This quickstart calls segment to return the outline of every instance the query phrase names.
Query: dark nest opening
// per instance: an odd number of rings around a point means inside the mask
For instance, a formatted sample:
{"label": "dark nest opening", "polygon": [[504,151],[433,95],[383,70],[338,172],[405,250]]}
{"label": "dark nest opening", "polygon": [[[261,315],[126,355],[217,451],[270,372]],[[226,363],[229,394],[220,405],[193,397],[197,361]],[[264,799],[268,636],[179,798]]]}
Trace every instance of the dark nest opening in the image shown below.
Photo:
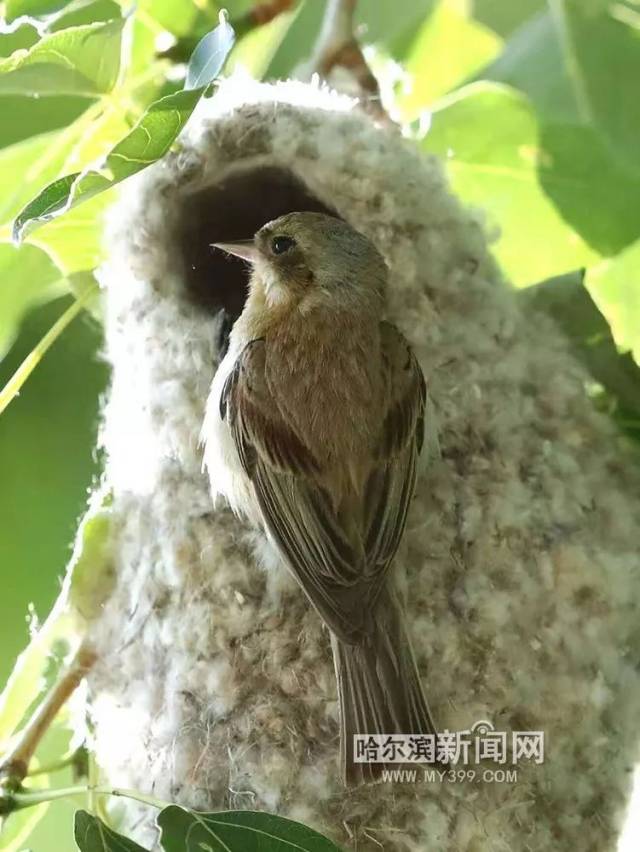
{"label": "dark nest opening", "polygon": [[226,333],[242,310],[246,296],[249,271],[246,263],[212,248],[211,243],[249,239],[268,221],[290,212],[299,211],[321,212],[336,216],[336,211],[319,201],[299,179],[286,169],[273,166],[264,166],[231,174],[218,182],[183,197],[178,241],[189,299],[213,315],[224,309]]}

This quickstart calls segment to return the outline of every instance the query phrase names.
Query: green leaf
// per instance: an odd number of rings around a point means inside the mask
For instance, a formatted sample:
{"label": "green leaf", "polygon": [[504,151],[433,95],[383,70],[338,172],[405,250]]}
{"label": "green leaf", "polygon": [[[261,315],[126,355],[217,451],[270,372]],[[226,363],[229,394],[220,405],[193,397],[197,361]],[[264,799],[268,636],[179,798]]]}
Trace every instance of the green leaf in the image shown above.
{"label": "green leaf", "polygon": [[[438,0],[396,0],[392,3],[375,0],[360,0],[356,6],[355,20],[356,26],[360,28],[360,37],[364,43],[381,45],[396,59],[403,59],[423,21],[434,9]],[[303,46],[308,54],[310,42]]]}
{"label": "green leaf", "polygon": [[6,0],[5,5],[5,15],[7,23],[10,23],[18,17],[25,16],[36,18],[54,13],[68,5],[71,0]]}
{"label": "green leaf", "polygon": [[67,570],[67,579],[70,605],[86,621],[93,621],[101,611],[112,593],[116,580],[116,567],[113,560],[111,496],[108,492],[94,498],[78,529],[73,554]]}
{"label": "green leaf", "polygon": [[11,145],[40,134],[66,127],[72,123],[91,106],[91,101],[81,96],[50,96],[39,98],[22,95],[0,95],[0,115],[11,115],[11,122],[0,122],[0,147]]}
{"label": "green leaf", "polygon": [[[58,131],[33,137],[0,150],[0,185],[5,188],[4,195],[0,202],[0,223],[10,221],[39,190],[56,176],[64,165],[68,155],[68,148],[76,139],[75,133],[67,131]],[[16,175],[20,175],[20,180],[16,181]],[[66,145],[65,136],[69,137]]]}
{"label": "green leaf", "polygon": [[232,75],[237,68],[243,68],[256,79],[262,79],[286,36],[296,16],[295,8],[291,12],[281,14],[265,25],[252,29],[240,38],[229,58],[226,68],[226,73]]}
{"label": "green leaf", "polygon": [[204,36],[195,48],[188,66],[185,86],[185,90],[197,90],[207,86],[216,79],[223,66],[227,56],[233,45],[236,36],[233,29],[222,16],[220,24],[212,31]]}
{"label": "green leaf", "polygon": [[541,185],[565,221],[599,254],[608,257],[616,254],[640,237],[640,176],[626,170],[611,156],[601,137],[589,127],[549,124],[542,127],[540,135],[541,154],[538,161],[538,175]]}
{"label": "green leaf", "polygon": [[[85,511],[87,490],[100,472],[94,449],[100,416],[98,399],[108,383],[107,367],[100,355],[103,343],[98,325],[84,317],[73,322],[40,363],[18,399],[0,416],[0,468],[4,481],[14,485],[0,490],[0,575],[4,583],[2,620],[0,624],[0,686],[5,684],[18,654],[30,642],[26,618],[30,601],[41,621],[47,615],[60,589],[59,576],[69,557],[69,544],[79,516]],[[0,743],[8,737],[23,717],[50,668],[50,651],[73,639],[73,620],[68,612],[67,629],[60,622],[54,630],[50,621],[48,636],[40,634],[26,652],[0,702]],[[24,322],[18,339],[0,366],[0,389],[73,301],[67,296],[31,311]],[[58,833],[56,850],[72,849]],[[60,749],[41,758],[47,763],[61,755]],[[33,845],[35,852],[49,848],[44,843]]]}
{"label": "green leaf", "polygon": [[638,81],[640,77],[640,8],[634,9],[621,3],[593,4],[585,4],[583,0],[554,0],[551,4],[564,47],[576,101],[584,121],[598,128],[614,152],[628,167],[640,172],[640,152],[638,146],[640,135],[640,111],[638,107]]}
{"label": "green leaf", "polygon": [[197,89],[180,91],[160,99],[150,106],[128,135],[112,149],[106,158],[105,166],[111,173],[113,182],[120,181],[142,169],[159,159],[167,152],[186,123],[204,91],[204,87]]}
{"label": "green leaf", "polygon": [[86,201],[154,162],[166,153],[185,124],[205,89],[201,89],[182,91],[162,98],[151,105],[126,137],[110,150],[100,167],[100,171],[92,170],[64,176],[50,184],[32,201],[21,212],[14,222],[13,231],[15,240],[23,239],[27,233],[80,203]]}
{"label": "green leaf", "polygon": [[24,208],[14,222],[13,236],[15,240],[21,240],[26,232],[26,227],[30,222],[43,224],[65,209],[74,185],[80,176],[80,172],[57,179],[50,184],[32,201]]}
{"label": "green leaf", "polygon": [[291,22],[284,37],[280,42],[271,58],[270,62],[265,74],[266,79],[286,78],[291,75],[296,66],[309,58],[310,47],[321,26],[324,9],[324,4],[311,0],[303,0],[295,8]]}
{"label": "green leaf", "polygon": [[0,57],[7,57],[17,50],[29,48],[38,41],[39,36],[36,28],[28,24],[23,24],[14,30],[6,32],[0,32]]}
{"label": "green leaf", "polygon": [[48,32],[54,32],[64,29],[99,22],[107,22],[122,17],[122,10],[120,5],[113,0],[77,0],[71,3],[59,14],[54,17],[47,27]]}
{"label": "green leaf", "polygon": [[56,645],[61,642],[66,644],[75,637],[75,618],[62,603],[54,608],[44,624],[31,640],[28,646],[17,658],[12,672],[0,697],[0,745],[4,744],[14,733],[24,718],[25,714],[38,698],[50,658]]}
{"label": "green leaf", "polygon": [[545,8],[545,0],[508,0],[474,0],[473,7],[474,18],[500,35],[506,37],[526,23],[533,16]]}
{"label": "green leaf", "polygon": [[125,20],[118,20],[75,27],[46,35],[27,51],[19,51],[8,58],[0,60],[0,94],[58,95],[63,94],[74,94],[90,97],[110,91],[117,81],[120,69],[122,32]]}
{"label": "green leaf", "polygon": [[581,123],[581,118],[566,65],[564,52],[553,19],[549,13],[541,13],[532,19],[510,37],[498,59],[481,73],[482,79],[504,83],[519,90],[529,98],[541,119],[559,123]]}
{"label": "green leaf", "polygon": [[513,34],[500,57],[483,73],[483,77],[510,84],[528,95],[534,104],[542,120],[557,123],[581,123],[601,134],[613,154],[626,169],[640,172],[640,153],[637,142],[640,137],[640,112],[637,107],[637,82],[640,76],[640,5],[631,3],[589,2],[582,0],[549,0],[550,12],[542,12]]}
{"label": "green leaf", "polygon": [[621,427],[629,418],[640,424],[640,370],[628,353],[620,353],[616,347],[607,322],[591,297],[583,281],[583,275],[575,273],[546,281],[522,291],[520,297],[527,309],[533,308],[547,312],[561,328],[571,343],[577,357],[606,392],[609,398],[614,404],[612,413],[615,419],[622,420]]}
{"label": "green leaf", "polygon": [[83,810],[78,810],[75,815],[74,830],[74,836],[78,849],[82,852],[148,852],[142,846],[109,828],[103,821]]}
{"label": "green leaf", "polygon": [[455,0],[442,0],[422,26],[406,57],[406,70],[411,76],[411,92],[400,99],[400,106],[407,119],[412,120],[420,110],[467,79],[496,56],[502,43],[499,37],[461,12]]}
{"label": "green leaf", "polygon": [[213,32],[192,72],[192,81],[203,80],[204,84],[197,88],[183,90],[163,97],[151,104],[126,136],[108,152],[94,168],[62,176],[45,187],[16,217],[13,227],[13,238],[19,241],[36,228],[96,196],[161,158],[169,149],[184,126],[210,82],[209,75],[217,75],[233,42],[233,31],[224,20]]}
{"label": "green leaf", "polygon": [[80,207],[50,222],[45,229],[39,230],[27,238],[28,243],[40,247],[46,252],[65,275],[95,268],[104,260],[104,247],[102,233],[102,219],[110,200],[108,192],[91,199]]}
{"label": "green leaf", "polygon": [[[204,17],[202,12],[192,0],[140,0],[139,7],[158,24],[158,29],[163,29],[177,36],[193,35],[198,28],[197,23],[200,16]],[[209,3],[206,8],[210,13],[209,20],[215,21],[217,11],[213,3]]]}
{"label": "green leaf", "polygon": [[156,820],[161,832],[160,842],[165,852],[251,852],[340,852],[339,847],[312,829],[290,820],[262,812],[248,811],[235,811],[216,813],[202,813],[189,811],[174,805],[162,809]]}
{"label": "green leaf", "polygon": [[617,344],[624,350],[631,350],[638,364],[640,364],[640,240],[618,256],[594,266],[587,271],[587,286],[593,298],[608,321]]}
{"label": "green leaf", "polygon": [[60,271],[46,254],[39,248],[27,245],[19,247],[8,244],[0,244],[0,360],[3,358],[16,336],[21,319],[27,311],[36,304],[60,295],[66,290]]}
{"label": "green leaf", "polygon": [[546,184],[565,181],[562,170],[546,159],[540,144],[537,121],[526,98],[509,88],[489,83],[471,84],[435,106],[430,129],[423,142],[424,148],[445,158],[453,187],[464,201],[485,210],[491,226],[498,226],[503,233],[496,246],[497,257],[515,284],[525,285],[599,260],[599,255],[564,222],[539,184],[538,171],[543,167]]}

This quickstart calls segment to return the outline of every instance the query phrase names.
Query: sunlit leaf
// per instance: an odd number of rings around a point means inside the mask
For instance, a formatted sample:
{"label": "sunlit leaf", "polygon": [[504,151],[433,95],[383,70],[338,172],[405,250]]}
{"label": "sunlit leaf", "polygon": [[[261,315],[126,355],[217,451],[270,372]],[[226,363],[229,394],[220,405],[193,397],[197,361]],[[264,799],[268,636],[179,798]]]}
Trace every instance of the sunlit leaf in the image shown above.
{"label": "sunlit leaf", "polygon": [[632,350],[636,360],[640,365],[640,240],[618,256],[590,268],[587,273],[587,286],[598,306],[610,324],[616,342],[623,350]]}
{"label": "sunlit leaf", "polygon": [[16,336],[20,322],[25,312],[35,304],[61,294],[66,289],[60,271],[41,249],[27,245],[17,247],[10,244],[0,244],[0,359],[4,356]]}
{"label": "sunlit leaf", "polygon": [[80,174],[76,173],[62,177],[50,184],[40,193],[36,199],[27,205],[16,220],[14,234],[17,240],[23,235],[24,227],[23,223],[39,219],[43,223],[64,209],[73,187]]}
{"label": "sunlit leaf", "polygon": [[197,45],[193,53],[188,66],[185,86],[185,90],[197,90],[208,85],[215,80],[222,68],[227,56],[233,45],[235,38],[235,34],[232,28],[222,17],[220,24],[211,32],[206,34]]}
{"label": "sunlit leaf", "polygon": [[640,153],[638,143],[640,136],[640,111],[638,107],[638,81],[640,77],[640,9],[619,3],[584,4],[584,0],[553,0],[551,5],[566,55],[573,90],[582,118],[601,132],[615,154],[629,167],[640,173]]}
{"label": "sunlit leaf", "polygon": [[24,208],[14,222],[14,238],[20,239],[31,230],[84,201],[88,200],[162,157],[167,151],[193,111],[204,90],[204,88],[188,91],[181,91],[153,103],[123,140],[111,149],[98,171],[91,170],[62,177],[50,184],[31,202]]}
{"label": "sunlit leaf", "polygon": [[160,842],[165,852],[261,852],[331,852],[341,852],[335,844],[312,829],[290,820],[266,813],[251,811],[236,811],[216,813],[204,813],[189,811],[177,806],[169,806],[161,811],[156,820],[161,832]]}
{"label": "sunlit leaf", "polygon": [[506,37],[523,25],[537,13],[545,9],[546,0],[509,0],[473,0],[473,14],[475,19],[501,36]]}
{"label": "sunlit leaf", "polygon": [[514,33],[505,46],[503,54],[483,73],[483,77],[510,84],[528,95],[542,120],[557,123],[580,123],[591,128],[603,137],[623,167],[640,172],[640,154],[637,143],[640,132],[640,114],[637,108],[637,81],[640,75],[640,5],[631,3],[591,2],[584,0],[550,0],[547,11],[543,11]]}
{"label": "sunlit leaf", "polygon": [[538,159],[538,174],[541,185],[563,218],[595,251],[604,256],[615,255],[640,237],[640,176],[626,170],[610,153],[599,135],[589,127],[559,124],[545,124],[541,129],[539,142],[541,153]]}
{"label": "sunlit leaf", "polygon": [[102,232],[102,222],[104,214],[111,200],[109,191],[95,197],[68,213],[48,223],[47,227],[36,231],[25,239],[27,243],[41,247],[46,252],[65,275],[80,271],[94,268],[104,260],[104,242]]}
{"label": "sunlit leaf", "polygon": [[15,29],[4,32],[0,32],[0,57],[7,57],[17,50],[30,48],[39,38],[38,32],[35,27],[29,24],[24,24]]}
{"label": "sunlit leaf", "polygon": [[[129,70],[130,74],[137,76],[147,71],[152,63],[156,62],[157,52],[158,25],[152,18],[139,15],[133,17],[132,26],[132,47],[129,59]],[[148,100],[153,100],[157,98],[157,93]]]}
{"label": "sunlit leaf", "polygon": [[45,36],[27,51],[14,53],[11,57],[0,60],[0,94],[10,93],[35,95],[56,94],[75,94],[91,97],[111,90],[117,81],[121,59],[121,42],[124,19],[70,28]]}
{"label": "sunlit leaf", "polygon": [[521,292],[520,297],[525,310],[537,309],[547,312],[559,326],[572,344],[575,354],[599,384],[603,387],[619,409],[627,416],[631,415],[640,422],[640,370],[629,354],[618,350],[615,344],[608,324],[584,285],[582,274],[574,274],[560,277],[538,284]]}
{"label": "sunlit leaf", "polygon": [[360,0],[356,6],[355,20],[362,40],[366,43],[382,45],[394,58],[402,60],[411,45],[423,21],[433,10],[439,0],[396,0],[392,3],[378,0]]}
{"label": "sunlit leaf", "polygon": [[485,83],[468,86],[436,105],[430,129],[423,142],[424,148],[445,157],[452,185],[464,201],[486,211],[489,226],[500,227],[501,236],[495,248],[499,260],[514,283],[522,285],[586,265],[599,259],[600,255],[563,220],[540,185],[538,171],[543,163],[546,183],[564,179],[561,171],[554,171],[554,163],[546,161],[540,143],[537,121],[526,99],[516,91],[494,84]]}
{"label": "sunlit leaf", "polygon": [[0,95],[0,115],[11,115],[12,121],[0,121],[0,148],[20,142],[36,136],[67,127],[92,106],[93,101],[84,97],[67,95],[40,97],[33,97],[26,95]]}
{"label": "sunlit leaf", "polygon": [[23,16],[27,16],[36,18],[51,14],[65,7],[71,0],[5,0],[5,14],[6,20],[10,23],[17,18]]}
{"label": "sunlit leaf", "polygon": [[83,810],[78,810],[75,815],[74,836],[78,849],[82,852],[146,852],[146,850],[138,844],[108,827],[103,821]]}
{"label": "sunlit leaf", "polygon": [[[10,221],[42,185],[53,178],[64,161],[64,153],[55,154],[55,147],[61,137],[57,131],[32,137],[21,142],[4,148],[0,152],[0,185],[4,189],[0,198],[0,223]],[[14,178],[19,174],[21,179],[18,181]]]}
{"label": "sunlit leaf", "polygon": [[78,0],[70,4],[47,25],[48,32],[53,32],[67,28],[99,22],[105,22],[122,17],[122,7],[113,0]]}
{"label": "sunlit leaf", "polygon": [[285,78],[291,74],[296,66],[309,58],[310,49],[321,25],[324,9],[324,4],[309,0],[302,0],[294,9],[292,19],[287,31],[275,50],[265,74],[268,79]]}
{"label": "sunlit leaf", "polygon": [[[16,217],[13,228],[14,239],[19,240],[32,230],[106,190],[161,158],[169,149],[181,131],[210,82],[217,76],[233,43],[234,35],[232,28],[223,19],[218,27],[203,40],[195,52],[185,89],[161,98],[150,105],[128,134],[110,150],[102,160],[93,168],[60,177],[44,188]],[[197,88],[189,88],[189,83],[201,83]]]}
{"label": "sunlit leaf", "polygon": [[[140,0],[139,7],[158,24],[159,29],[165,30],[177,36],[191,35],[197,29],[197,24],[200,18],[209,21],[208,27],[217,20],[218,9],[214,3],[208,3],[206,7],[207,15],[191,0]],[[228,4],[223,4],[224,8],[228,8]]]}
{"label": "sunlit leaf", "polygon": [[452,0],[442,0],[420,29],[406,57],[405,66],[411,77],[411,92],[400,99],[400,106],[408,120],[412,119],[420,110],[467,79],[496,56],[501,46],[501,39],[484,26],[478,24],[471,18],[462,14],[457,3]]}
{"label": "sunlit leaf", "polygon": [[[99,114],[94,117],[90,123],[83,122],[76,128],[69,128],[69,137],[64,151],[65,157],[57,173],[77,172],[98,161],[105,156],[113,146],[115,140],[121,139],[129,133],[132,123],[128,121],[128,116],[123,108],[118,108],[120,102],[117,97],[112,100],[105,100]],[[32,199],[35,193],[31,194]]]}
{"label": "sunlit leaf", "polygon": [[261,79],[265,74],[296,15],[295,8],[292,12],[278,15],[269,23],[252,30],[242,37],[238,42],[229,58],[226,68],[227,73],[232,74],[237,68],[242,67],[257,79]]}
{"label": "sunlit leaf", "polygon": [[65,601],[61,600],[58,606],[53,609],[46,622],[34,636],[25,650],[20,654],[4,689],[0,696],[0,749],[14,733],[27,711],[38,697],[50,656],[56,644],[61,641],[66,643],[73,641],[75,628],[74,616],[68,611]]}
{"label": "sunlit leaf", "polygon": [[564,123],[581,121],[565,60],[563,51],[553,19],[548,12],[541,12],[515,32],[506,43],[500,56],[481,73],[481,78],[501,82],[516,88],[527,95],[541,119]]}
{"label": "sunlit leaf", "polygon": [[112,541],[111,537],[113,527],[111,507],[111,497],[109,493],[94,498],[79,527],[72,557],[67,570],[67,577],[69,600],[73,608],[80,616],[88,621],[92,621],[100,612],[113,591],[116,578],[116,569],[113,559]]}
{"label": "sunlit leaf", "polygon": [[[0,467],[4,481],[12,486],[0,490],[0,571],[5,579],[3,619],[0,624],[0,686],[4,686],[17,657],[29,641],[26,618],[30,601],[40,619],[47,615],[59,590],[59,577],[69,557],[69,548],[78,517],[85,509],[87,489],[99,471],[94,449],[99,417],[98,395],[105,390],[108,369],[98,353],[103,345],[98,326],[84,316],[74,321],[39,364],[19,398],[0,416]],[[10,723],[10,715],[18,725],[50,669],[51,651],[58,657],[59,640],[68,641],[72,635],[61,624],[58,635],[43,637],[30,647],[12,680],[11,701],[5,693],[0,714],[0,742],[16,727]],[[67,296],[31,311],[23,322],[19,338],[0,366],[0,389],[67,308],[72,298]],[[73,848],[64,835],[58,832],[56,850]],[[64,743],[58,751],[42,756],[43,761],[55,760],[68,747]],[[44,852],[50,847],[43,841],[33,846],[34,852]],[[53,810],[58,813],[65,805],[57,805]],[[32,660],[34,655],[43,663]]]}

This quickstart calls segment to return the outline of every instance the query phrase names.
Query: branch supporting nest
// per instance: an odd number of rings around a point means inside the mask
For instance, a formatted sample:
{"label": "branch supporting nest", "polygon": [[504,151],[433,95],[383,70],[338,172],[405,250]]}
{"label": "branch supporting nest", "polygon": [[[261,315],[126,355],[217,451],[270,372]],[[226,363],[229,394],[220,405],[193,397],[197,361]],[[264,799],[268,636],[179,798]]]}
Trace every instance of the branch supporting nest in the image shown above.
{"label": "branch supporting nest", "polygon": [[47,693],[44,699],[19,735],[17,741],[9,753],[3,756],[0,765],[0,788],[8,787],[13,788],[20,784],[29,772],[29,765],[38,746],[57,714],[69,699],[93,665],[96,659],[96,654],[83,644],[59,679]]}
{"label": "branch supporting nest", "polygon": [[392,123],[382,105],[379,86],[376,78],[369,67],[355,34],[354,18],[357,0],[327,0],[326,10],[323,25],[318,38],[311,64],[312,70],[325,80],[329,81],[333,72],[342,69],[347,72],[356,84],[363,107],[381,121]]}
{"label": "branch supporting nest", "polygon": [[245,17],[254,27],[264,25],[270,22],[279,15],[293,8],[298,0],[271,0],[271,2],[258,3],[251,9],[247,12]]}
{"label": "branch supporting nest", "polygon": [[280,15],[291,10],[299,0],[266,0],[266,2],[258,3],[251,8],[243,15],[237,19],[230,22],[238,37],[239,37],[252,30],[269,23]]}

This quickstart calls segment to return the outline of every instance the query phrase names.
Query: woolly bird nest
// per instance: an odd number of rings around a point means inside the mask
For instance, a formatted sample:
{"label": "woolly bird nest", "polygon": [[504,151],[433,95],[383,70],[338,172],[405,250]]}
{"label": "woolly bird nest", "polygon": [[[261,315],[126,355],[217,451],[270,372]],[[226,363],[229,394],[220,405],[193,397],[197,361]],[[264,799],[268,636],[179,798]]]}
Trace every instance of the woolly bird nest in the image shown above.
{"label": "woolly bird nest", "polygon": [[[440,164],[396,133],[379,128],[336,93],[292,82],[270,86],[229,80],[202,106],[177,150],[127,183],[109,221],[108,260],[101,274],[106,300],[106,350],[114,375],[104,414],[105,476],[114,492],[114,559],[119,569],[116,590],[92,630],[99,659],[89,679],[98,763],[110,785],[153,791],[153,795],[203,810],[251,807],[302,820],[357,852],[496,852],[504,849],[613,851],[630,783],[629,765],[636,753],[640,692],[633,654],[639,645],[638,620],[625,602],[638,598],[638,477],[608,421],[595,412],[584,391],[585,376],[547,317],[523,313],[490,256],[479,222],[448,191]],[[519,764],[517,783],[385,784],[346,792],[338,780],[335,678],[326,633],[280,562],[223,506],[213,506],[202,466],[200,439],[205,403],[229,326],[242,309],[248,274],[246,265],[210,248],[212,242],[250,238],[266,220],[300,208],[341,215],[375,242],[389,266],[388,318],[402,328],[424,368],[436,410],[443,459],[421,473],[394,573],[407,592],[407,618],[418,663],[439,726],[460,732],[487,718],[501,731],[545,730],[545,765]],[[126,820],[143,846],[155,844],[153,817],[127,805]]]}

